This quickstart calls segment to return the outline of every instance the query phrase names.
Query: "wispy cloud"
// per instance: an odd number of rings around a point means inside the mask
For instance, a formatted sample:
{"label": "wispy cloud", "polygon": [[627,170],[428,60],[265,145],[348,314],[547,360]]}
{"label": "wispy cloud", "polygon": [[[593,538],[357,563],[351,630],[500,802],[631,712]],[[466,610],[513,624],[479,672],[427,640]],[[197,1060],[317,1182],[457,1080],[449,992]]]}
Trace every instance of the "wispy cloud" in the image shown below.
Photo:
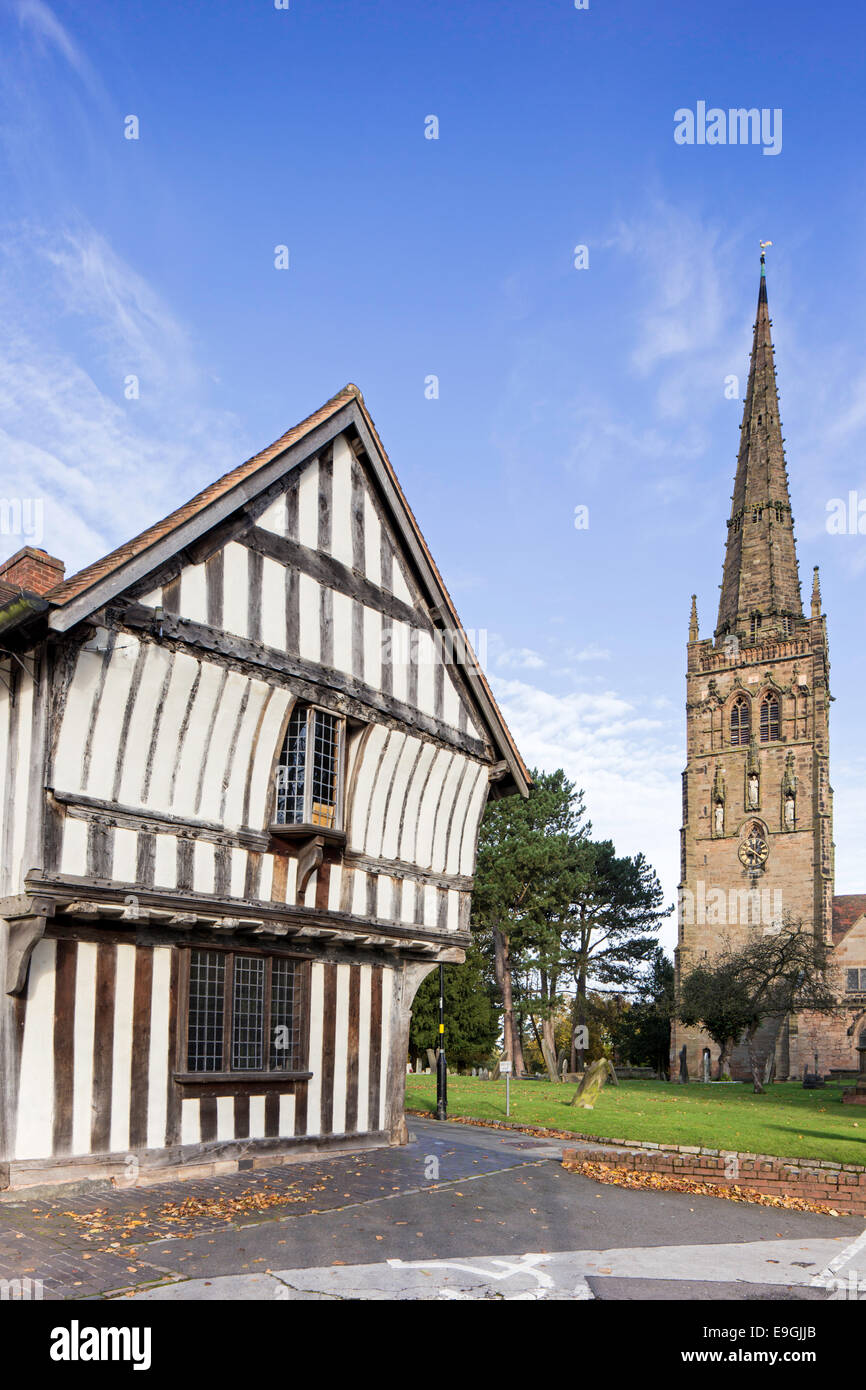
{"label": "wispy cloud", "polygon": [[569,659],[580,662],[601,661],[608,661],[611,657],[611,651],[594,643],[590,643],[585,647],[576,650],[570,647],[565,654]]}
{"label": "wispy cloud", "polygon": [[725,377],[738,374],[745,385],[742,354],[744,343],[744,318],[725,291],[740,251],[738,239],[730,229],[724,238],[717,223],[697,211],[653,197],[632,218],[619,224],[609,242],[636,269],[635,340],[629,357],[637,375],[654,378],[656,411],[661,419],[681,421],[695,413],[695,401],[706,398],[711,388],[722,400]]}
{"label": "wispy cloud", "polygon": [[[211,403],[212,384],[186,332],[157,293],[93,230],[82,224],[57,236],[33,227],[7,229],[0,248],[0,495],[44,498],[46,546],[66,561],[69,573],[163,515],[244,455],[236,420]],[[71,323],[78,351],[66,351],[61,343]],[[7,551],[18,547],[15,538],[3,537]]]}
{"label": "wispy cloud", "polygon": [[494,657],[497,666],[504,667],[516,667],[528,669],[539,669],[544,667],[546,662],[534,649],[525,648],[509,648],[497,652]]}
{"label": "wispy cloud", "polygon": [[41,0],[18,0],[16,8],[20,26],[36,41],[37,46],[42,52],[49,51],[58,52],[94,94],[101,91],[101,84],[89,60],[48,5]]}
{"label": "wispy cloud", "polygon": [[[524,680],[495,677],[493,689],[526,762],[547,771],[561,767],[584,790],[594,836],[613,838],[619,852],[632,854],[643,851],[659,875],[669,903],[675,899],[678,872],[676,832],[680,817],[679,782],[682,758],[678,711],[662,711],[656,702],[648,715],[627,697],[611,689],[593,692],[572,690],[560,696]],[[669,922],[662,933],[665,944],[673,946],[675,931]]]}

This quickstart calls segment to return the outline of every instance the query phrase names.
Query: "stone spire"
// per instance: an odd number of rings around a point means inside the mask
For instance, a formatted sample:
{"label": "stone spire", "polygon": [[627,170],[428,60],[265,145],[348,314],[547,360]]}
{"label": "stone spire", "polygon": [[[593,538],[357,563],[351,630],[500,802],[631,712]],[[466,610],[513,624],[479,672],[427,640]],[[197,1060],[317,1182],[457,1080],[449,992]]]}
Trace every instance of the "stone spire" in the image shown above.
{"label": "stone spire", "polygon": [[726,550],[716,637],[736,631],[745,642],[792,628],[803,618],[792,518],[780,421],[766,283],[764,254],[762,250],[759,297]]}
{"label": "stone spire", "polygon": [[689,627],[689,641],[691,642],[699,640],[699,630],[696,595],[693,594],[691,600],[691,609]]}

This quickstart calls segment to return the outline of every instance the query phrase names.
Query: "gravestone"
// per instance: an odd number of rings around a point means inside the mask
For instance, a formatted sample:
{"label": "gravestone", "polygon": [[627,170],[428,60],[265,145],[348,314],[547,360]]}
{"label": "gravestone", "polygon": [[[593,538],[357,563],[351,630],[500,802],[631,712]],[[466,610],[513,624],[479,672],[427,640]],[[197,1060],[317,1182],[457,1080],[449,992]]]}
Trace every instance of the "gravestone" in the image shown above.
{"label": "gravestone", "polygon": [[709,1048],[705,1047],[702,1054],[702,1082],[709,1083],[711,1079],[711,1053]]}
{"label": "gravestone", "polygon": [[854,1087],[843,1092],[843,1103],[850,1104],[866,1105],[866,1032],[860,1035],[858,1050],[860,1061],[860,1068],[857,1081]]}
{"label": "gravestone", "polygon": [[615,1087],[618,1083],[616,1073],[612,1064],[607,1058],[601,1058],[588,1067],[569,1105],[577,1105],[581,1108],[592,1109],[605,1083],[610,1080]]}
{"label": "gravestone", "polygon": [[681,1049],[679,1056],[680,1061],[679,1070],[679,1084],[689,1084],[689,1078],[687,1060],[687,1046],[684,1044]]}

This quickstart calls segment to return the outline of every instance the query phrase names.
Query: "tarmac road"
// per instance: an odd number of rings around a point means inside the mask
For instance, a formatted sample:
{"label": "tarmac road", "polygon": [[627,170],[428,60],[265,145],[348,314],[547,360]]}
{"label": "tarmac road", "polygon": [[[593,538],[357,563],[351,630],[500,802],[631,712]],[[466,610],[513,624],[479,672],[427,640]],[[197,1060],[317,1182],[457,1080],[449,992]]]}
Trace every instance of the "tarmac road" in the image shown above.
{"label": "tarmac road", "polygon": [[409,1146],[278,1170],[298,1178],[304,1168],[320,1177],[329,1169],[327,1199],[318,1198],[315,1207],[198,1234],[191,1239],[154,1240],[141,1252],[153,1283],[132,1293],[133,1299],[503,1299],[822,1300],[866,1294],[866,1238],[857,1219],[786,1211],[706,1197],[604,1186],[561,1169],[562,1142],[413,1118]]}

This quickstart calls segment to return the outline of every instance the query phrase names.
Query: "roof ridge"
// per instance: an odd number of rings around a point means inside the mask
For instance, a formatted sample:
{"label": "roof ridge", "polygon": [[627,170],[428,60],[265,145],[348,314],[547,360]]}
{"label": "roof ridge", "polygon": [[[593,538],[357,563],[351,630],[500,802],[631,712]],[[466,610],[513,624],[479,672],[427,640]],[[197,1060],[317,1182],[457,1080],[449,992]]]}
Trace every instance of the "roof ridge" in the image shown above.
{"label": "roof ridge", "polygon": [[350,382],[319,408],[251,458],[234,468],[155,524],[75,574],[43,596],[55,610],[50,625],[62,631],[80,621],[82,604],[92,603],[91,611],[100,605],[90,592],[114,580],[117,573],[143,557],[162,542],[171,543],[173,533],[249,479],[255,479],[257,472],[332,418],[353,401],[361,415],[350,423],[362,423],[380,459],[393,494],[390,504],[398,530],[403,530],[405,541],[418,548],[422,581],[435,605],[444,608],[462,637],[465,651],[462,663],[479,688],[474,693],[494,742],[517,769],[517,784],[529,785],[529,774],[501,712],[418,523],[395,472],[358,386]]}

